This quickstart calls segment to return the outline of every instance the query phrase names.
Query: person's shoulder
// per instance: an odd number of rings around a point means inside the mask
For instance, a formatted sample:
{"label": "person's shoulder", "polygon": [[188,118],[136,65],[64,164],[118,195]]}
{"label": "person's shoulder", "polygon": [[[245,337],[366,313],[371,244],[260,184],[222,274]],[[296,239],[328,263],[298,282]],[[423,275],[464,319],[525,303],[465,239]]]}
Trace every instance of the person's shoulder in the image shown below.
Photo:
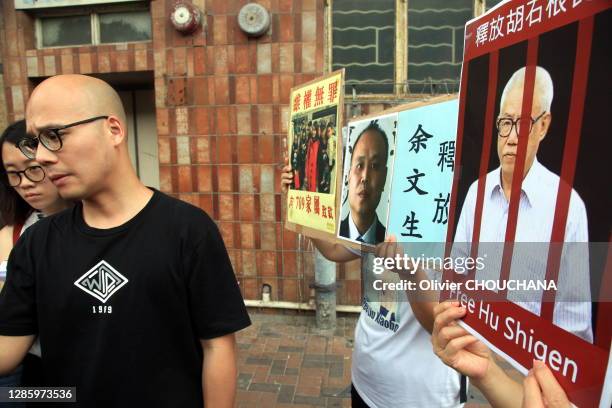
{"label": "person's shoulder", "polygon": [[4,240],[3,239],[12,237],[13,231],[13,226],[11,225],[6,225],[0,229],[0,240]]}
{"label": "person's shoulder", "polygon": [[7,225],[0,229],[0,261],[7,260],[13,245],[12,239],[13,231],[13,225]]}
{"label": "person's shoulder", "polygon": [[567,191],[568,187],[571,189],[568,213],[569,219],[570,221],[575,220],[573,217],[580,216],[581,221],[586,215],[586,207],[584,202],[579,193],[563,179],[540,163],[538,174],[539,184],[541,189],[548,189],[543,191],[556,200],[557,195],[560,190],[564,190]]}
{"label": "person's shoulder", "polygon": [[45,241],[51,239],[58,239],[58,236],[70,231],[71,225],[71,215],[74,208],[68,208],[55,214],[44,217],[38,220],[23,231],[15,247],[21,244],[29,248],[33,248],[38,251],[46,247]]}
{"label": "person's shoulder", "polygon": [[158,191],[154,192],[157,195],[160,208],[170,222],[174,223],[180,226],[184,226],[189,227],[193,226],[201,228],[203,226],[215,226],[214,222],[210,216],[202,209],[192,204]]}
{"label": "person's shoulder", "polygon": [[[477,192],[478,184],[478,178],[472,182],[469,187],[467,192],[465,201],[474,200],[475,200]],[[486,183],[489,183],[491,179],[492,180],[494,179],[492,175],[493,171],[489,173],[488,173],[486,177]]]}
{"label": "person's shoulder", "polygon": [[38,221],[28,228],[28,230],[36,228],[40,230],[44,229],[65,230],[70,227],[72,222],[74,219],[75,212],[79,210],[76,205],[75,206],[71,206],[54,214],[44,217]]}
{"label": "person's shoulder", "polygon": [[585,204],[583,200],[577,191],[573,188],[571,190],[569,212],[572,213],[583,213],[586,217],[586,208]]}
{"label": "person's shoulder", "polygon": [[201,217],[210,218],[205,211],[198,207],[190,203],[171,196],[159,191],[155,191],[155,193],[158,197],[159,203],[164,207],[172,209],[173,211],[181,213],[187,216],[197,216]]}
{"label": "person's shoulder", "polygon": [[544,166],[545,165],[540,164],[538,173],[540,181],[540,185],[554,188],[554,191],[551,191],[551,195],[555,197],[559,190],[566,190],[569,186],[571,189],[570,202],[570,206],[576,206],[576,208],[584,208],[585,205],[581,197],[577,191],[572,187],[563,179],[558,175]]}
{"label": "person's shoulder", "polygon": [[537,172],[536,177],[540,186],[540,187],[544,186],[552,188],[557,189],[560,181],[560,177],[555,173],[538,161],[534,161],[534,166]]}

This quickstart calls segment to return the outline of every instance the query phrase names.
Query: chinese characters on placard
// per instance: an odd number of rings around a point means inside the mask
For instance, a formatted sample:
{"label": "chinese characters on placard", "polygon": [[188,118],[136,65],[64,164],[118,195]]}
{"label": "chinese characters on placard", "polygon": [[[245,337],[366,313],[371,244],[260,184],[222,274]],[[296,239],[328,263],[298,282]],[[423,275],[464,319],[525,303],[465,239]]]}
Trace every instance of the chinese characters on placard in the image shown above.
{"label": "chinese characters on placard", "polygon": [[[432,202],[433,214],[432,223],[445,224],[448,222],[448,209],[450,194],[439,192],[436,198],[434,195]],[[439,151],[437,165],[442,173],[447,168],[452,172],[454,168],[455,145],[455,141],[445,141],[438,144]],[[418,124],[416,131],[408,142],[411,146],[410,151],[416,154],[428,148],[428,142],[433,142],[429,139],[434,139],[435,135],[428,132],[423,128],[422,124]],[[414,167],[412,170],[413,174],[406,176],[407,184],[407,188],[403,190],[403,193],[421,196],[429,194],[425,189],[419,186],[419,182],[427,178],[427,174]],[[406,237],[422,238],[422,236],[418,231],[419,215],[412,210],[405,217],[402,227],[405,231],[400,234]]]}
{"label": "chinese characters on placard", "polygon": [[338,99],[338,79],[328,84],[327,93],[325,86],[316,86],[314,93],[314,103],[312,99],[312,89],[307,89],[302,92],[298,92],[293,96],[292,111],[295,112],[321,106],[326,102],[333,103]]}
{"label": "chinese characters on placard", "polygon": [[550,19],[565,13],[571,8],[575,8],[581,5],[584,0],[531,0],[524,4],[519,5],[510,9],[508,13],[503,15],[494,13],[492,14],[493,18],[483,22],[477,27],[474,40],[477,47],[484,45],[513,33],[520,33],[524,28],[528,28],[541,23],[546,19]]}
{"label": "chinese characters on placard", "polygon": [[289,197],[289,208],[304,211],[308,214],[313,214],[318,216],[323,219],[334,220],[334,209],[330,206],[325,205],[321,204],[319,196],[311,195],[310,194],[305,196]]}

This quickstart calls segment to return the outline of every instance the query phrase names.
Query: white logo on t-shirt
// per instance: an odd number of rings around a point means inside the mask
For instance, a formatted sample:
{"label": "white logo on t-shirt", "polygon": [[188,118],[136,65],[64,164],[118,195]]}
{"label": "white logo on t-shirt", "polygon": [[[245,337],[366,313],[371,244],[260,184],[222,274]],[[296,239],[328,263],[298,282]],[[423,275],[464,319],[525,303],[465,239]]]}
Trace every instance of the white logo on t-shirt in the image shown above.
{"label": "white logo on t-shirt", "polygon": [[77,280],[74,284],[82,290],[98,299],[104,303],[115,293],[128,282],[128,279],[126,278],[110,265],[106,261],[102,260]]}

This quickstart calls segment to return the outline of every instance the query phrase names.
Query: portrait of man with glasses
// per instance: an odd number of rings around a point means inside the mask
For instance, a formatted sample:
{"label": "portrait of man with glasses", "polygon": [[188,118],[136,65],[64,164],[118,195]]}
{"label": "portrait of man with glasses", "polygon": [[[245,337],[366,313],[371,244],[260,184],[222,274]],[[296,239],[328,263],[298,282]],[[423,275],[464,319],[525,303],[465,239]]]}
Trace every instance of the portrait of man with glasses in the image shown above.
{"label": "portrait of man with glasses", "polygon": [[[546,275],[546,264],[554,219],[560,178],[538,161],[537,154],[541,144],[545,142],[553,118],[551,113],[554,91],[553,82],[548,70],[536,65],[531,114],[525,115],[522,110],[526,68],[522,67],[514,72],[504,87],[500,101],[498,114],[495,119],[496,143],[499,166],[486,175],[479,236],[479,256],[487,256],[486,269],[476,273],[476,279],[499,279],[503,249],[508,221],[513,177],[522,177],[514,242],[519,243],[514,246],[509,280],[543,280]],[[553,323],[558,326],[592,343],[589,266],[587,213],[584,202],[576,191],[572,188],[565,228],[563,253],[560,266]],[[469,256],[469,245],[459,245],[471,242],[474,230],[478,184],[476,179],[469,188],[459,217],[455,235],[454,256]],[[507,299],[538,315],[541,307],[541,291],[509,291]],[[516,170],[519,140],[523,137],[527,138],[524,167]]]}

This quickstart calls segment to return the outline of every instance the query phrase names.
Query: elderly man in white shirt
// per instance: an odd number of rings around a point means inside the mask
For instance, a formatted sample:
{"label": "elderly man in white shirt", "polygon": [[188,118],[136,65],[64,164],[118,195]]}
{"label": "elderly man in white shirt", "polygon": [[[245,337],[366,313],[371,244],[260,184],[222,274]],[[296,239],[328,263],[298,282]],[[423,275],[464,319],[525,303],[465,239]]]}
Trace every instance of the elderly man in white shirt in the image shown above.
{"label": "elderly man in white shirt", "polygon": [[[539,65],[536,69],[533,100],[525,163],[521,188],[515,242],[509,280],[544,280],[549,246],[555,213],[555,208],[560,178],[538,162],[536,156],[540,143],[546,135],[552,119],[550,111],[553,97],[553,84],[549,73]],[[486,175],[479,241],[479,256],[487,255],[486,269],[476,273],[476,279],[498,279],[503,249],[499,243],[505,240],[513,176],[517,153],[525,74],[525,68],[521,68],[513,74],[503,90],[496,126],[498,131],[497,150],[501,166]],[[564,246],[560,266],[553,320],[554,324],[592,343],[590,288],[588,250],[588,227],[585,205],[576,191],[572,189],[564,237]],[[467,194],[456,230],[454,256],[467,256],[468,245],[459,245],[472,241],[478,181],[474,181]],[[539,316],[541,305],[541,291],[509,292],[507,298]]]}

